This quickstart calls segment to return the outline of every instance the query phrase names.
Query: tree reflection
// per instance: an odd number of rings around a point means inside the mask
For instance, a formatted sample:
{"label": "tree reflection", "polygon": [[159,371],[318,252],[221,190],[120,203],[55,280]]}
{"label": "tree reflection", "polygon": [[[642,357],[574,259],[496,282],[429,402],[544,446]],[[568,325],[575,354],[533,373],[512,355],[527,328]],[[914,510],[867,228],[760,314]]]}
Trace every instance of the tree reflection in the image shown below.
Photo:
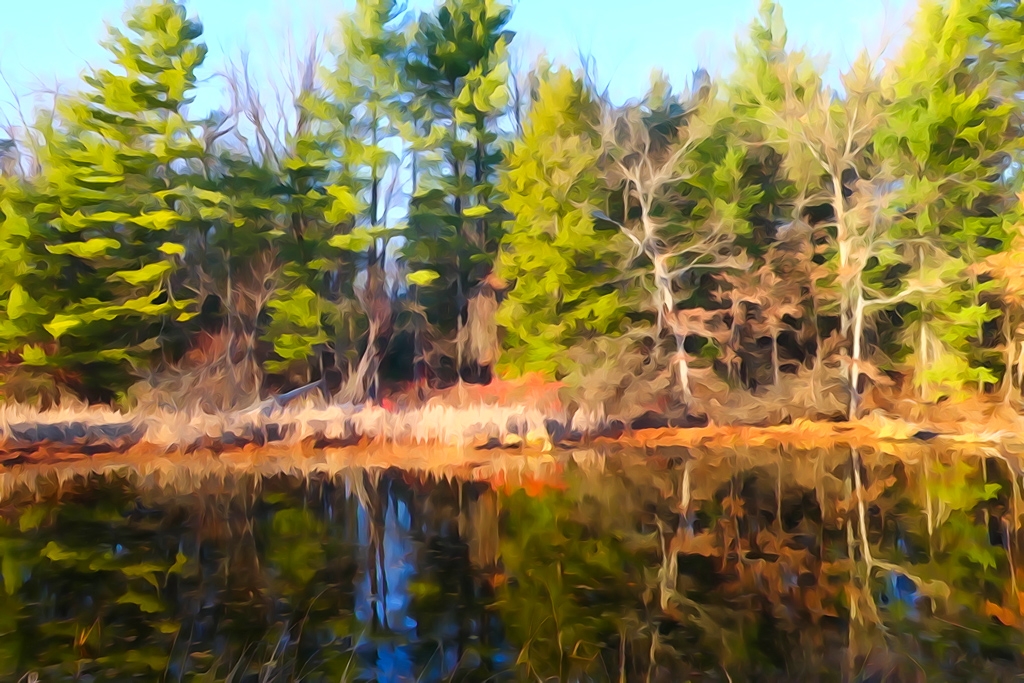
{"label": "tree reflection", "polygon": [[208,479],[176,487],[141,486],[127,474],[46,481],[7,500],[0,511],[0,678],[12,681],[33,673],[41,680],[322,681],[355,680],[465,681],[892,680],[1000,680],[1024,666],[1018,569],[1020,486],[1015,460],[1000,452],[905,444],[882,451],[747,449],[580,452],[562,460],[538,480],[510,471],[507,482],[494,484],[397,471],[350,471],[337,476]]}

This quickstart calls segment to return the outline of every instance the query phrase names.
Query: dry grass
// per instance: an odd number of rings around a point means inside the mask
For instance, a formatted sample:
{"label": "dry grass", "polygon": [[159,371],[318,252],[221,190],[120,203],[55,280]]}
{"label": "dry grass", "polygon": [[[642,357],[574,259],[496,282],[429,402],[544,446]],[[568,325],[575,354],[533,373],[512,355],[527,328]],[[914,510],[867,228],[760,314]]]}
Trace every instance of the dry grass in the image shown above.
{"label": "dry grass", "polygon": [[541,445],[548,439],[544,423],[546,415],[536,407],[527,405],[509,406],[476,402],[454,407],[437,399],[416,407],[392,410],[370,405],[330,405],[311,399],[268,411],[259,406],[248,410],[220,413],[156,410],[122,412],[109,407],[68,406],[45,411],[18,405],[0,405],[1,448],[11,451],[47,444],[90,446],[105,445],[117,451],[144,442],[156,451],[189,450],[206,447],[227,447],[274,442],[287,447],[308,441],[332,444],[355,442],[361,440],[448,446],[473,445],[490,442],[514,444],[524,441]]}
{"label": "dry grass", "polygon": [[[250,451],[284,448],[293,456],[303,448],[393,443],[405,449],[428,445],[437,458],[446,449],[517,447],[544,453],[554,446],[546,424],[552,420],[562,425],[574,423],[559,400],[560,387],[529,376],[523,380],[453,388],[418,401],[411,391],[385,398],[380,406],[328,403],[315,394],[280,407],[271,401],[234,411],[180,410],[148,404],[126,412],[107,406],[91,406],[65,399],[59,406],[43,410],[20,404],[0,404],[0,461],[38,461],[67,460],[106,452],[146,454],[150,457]],[[638,446],[753,446],[767,443],[803,447],[911,439],[919,430],[930,431],[963,441],[1020,443],[1024,419],[1009,405],[984,401],[923,407],[910,401],[891,402],[860,420],[847,423],[822,421],[806,397],[821,394],[813,390],[834,385],[833,378],[806,373],[789,378],[780,391],[803,399],[784,404],[777,392],[769,391],[757,397],[706,385],[698,390],[698,408],[707,412],[712,424],[703,428],[642,430],[625,433],[618,441]],[[771,426],[783,420],[768,408],[781,409],[793,423]],[[601,436],[600,424],[588,436]]]}

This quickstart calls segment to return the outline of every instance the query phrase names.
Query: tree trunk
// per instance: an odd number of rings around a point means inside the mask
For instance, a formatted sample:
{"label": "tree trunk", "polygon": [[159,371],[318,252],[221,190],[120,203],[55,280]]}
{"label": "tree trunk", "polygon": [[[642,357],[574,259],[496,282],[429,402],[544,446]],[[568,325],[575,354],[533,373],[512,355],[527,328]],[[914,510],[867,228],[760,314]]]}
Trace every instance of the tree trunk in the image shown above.
{"label": "tree trunk", "polygon": [[688,363],[684,346],[685,336],[676,334],[677,356],[677,366],[679,374],[679,382],[684,402],[689,402],[691,399],[691,392],[688,369]]}
{"label": "tree trunk", "polygon": [[847,232],[845,199],[843,195],[843,187],[840,174],[832,173],[831,178],[833,186],[832,204],[836,222],[837,238],[837,247],[839,255],[839,270],[843,293],[840,299],[840,315],[841,333],[845,338],[850,332],[853,305],[850,296],[850,287],[842,282],[842,278],[849,277],[850,247],[850,240]]}
{"label": "tree trunk", "polygon": [[1018,395],[1024,387],[1024,342],[1021,342],[1017,354],[1017,369],[1018,391]]}
{"label": "tree trunk", "polygon": [[1016,340],[1012,338],[1010,316],[1008,309],[1004,311],[1003,320],[1004,352],[1004,360],[1005,368],[1003,378],[1003,400],[1004,404],[1009,404],[1011,400],[1013,392],[1013,380],[1012,369],[1014,366]]}
{"label": "tree trunk", "polygon": [[423,354],[422,332],[418,325],[414,332],[414,386],[416,387],[417,397],[422,401],[424,397],[424,390],[425,378]]}
{"label": "tree trunk", "polygon": [[[462,330],[463,326],[464,288],[461,267],[461,259],[456,253],[456,311],[457,315],[456,326],[456,365],[457,381],[461,399],[462,383],[463,337]],[[465,227],[462,215],[463,203],[462,197],[457,191],[453,197],[453,212],[458,222],[457,230],[461,236],[465,237]],[[457,188],[462,178],[462,168],[453,151],[451,158],[451,166],[454,180]],[[452,117],[450,125],[451,140],[453,145],[458,142],[459,134],[458,122]],[[450,80],[449,85],[452,93],[456,93],[455,82]]]}
{"label": "tree trunk", "polygon": [[922,459],[923,482],[925,491],[926,521],[929,545],[929,558],[933,551],[933,540],[935,524],[933,514],[933,506],[930,487],[930,469],[929,462],[930,460],[929,447],[926,447],[923,454]]}
{"label": "tree trunk", "polygon": [[780,373],[778,347],[778,330],[774,329],[771,330],[772,338],[772,357],[773,379],[774,384],[777,388],[780,384]]}
{"label": "tree trunk", "polygon": [[851,448],[851,454],[854,484],[854,491],[857,498],[857,509],[862,555],[870,577],[874,564],[868,538],[868,532],[865,495],[861,477],[860,468],[861,460],[857,448]]}
{"label": "tree trunk", "polygon": [[[926,313],[923,297],[920,309],[921,315],[919,337],[918,364],[918,377],[920,396],[921,402],[926,402],[929,394],[929,387],[925,375],[928,365],[929,358],[928,349],[928,338],[926,322]],[[919,247],[918,251],[919,265],[922,272],[922,280],[923,282],[924,256],[923,248]]]}
{"label": "tree trunk", "polygon": [[672,331],[675,338],[677,353],[676,362],[679,375],[679,386],[685,402],[689,402],[691,395],[687,358],[684,346],[686,334],[675,317],[675,302],[671,286],[671,281],[665,263],[666,257],[649,248],[648,255],[654,267],[654,275],[658,302],[659,320],[663,320]]}
{"label": "tree trunk", "polygon": [[865,302],[862,291],[858,288],[856,304],[854,311],[854,324],[852,350],[849,377],[849,390],[850,394],[847,420],[859,418],[859,405],[860,401],[859,388],[860,369],[859,364],[861,360]]}
{"label": "tree trunk", "polygon": [[371,316],[367,338],[367,346],[361,358],[355,373],[350,380],[349,398],[353,400],[366,400],[368,388],[367,378],[376,371],[376,356],[375,347],[377,346],[378,330],[377,322]]}
{"label": "tree trunk", "polygon": [[467,316],[465,328],[466,341],[468,345],[465,351],[467,361],[481,367],[492,366],[496,363],[499,351],[499,344],[496,317],[498,306],[495,292],[490,286],[485,284],[477,288],[476,292],[472,294],[467,303]]}
{"label": "tree trunk", "polygon": [[927,330],[922,306],[919,336],[919,346],[917,362],[918,367],[916,371],[919,383],[920,401],[927,402],[928,397],[930,390],[925,374],[927,370],[929,360]]}
{"label": "tree trunk", "polygon": [[356,370],[349,382],[347,392],[349,400],[365,400],[370,394],[371,390],[377,388],[379,368],[390,336],[392,320],[391,300],[385,288],[385,277],[383,259],[387,248],[378,249],[376,243],[369,249],[365,289],[359,297],[360,303],[368,319],[367,343]]}
{"label": "tree trunk", "polygon": [[[231,385],[232,394],[237,394],[237,390],[233,358],[235,344],[234,333],[234,322],[235,308],[233,300],[232,259],[233,225],[228,221],[228,242],[226,250],[226,297],[224,303],[226,310],[227,340],[225,347],[225,369]],[[234,395],[227,400],[233,401],[238,397]]]}
{"label": "tree trunk", "polygon": [[[424,400],[424,384],[425,377],[423,351],[422,326],[417,317],[414,327],[413,333],[414,349],[413,372],[413,379],[418,399]],[[412,299],[417,309],[418,307],[419,285],[411,285],[411,291]]]}
{"label": "tree trunk", "polygon": [[[482,206],[484,201],[482,184],[484,172],[483,165],[483,157],[484,153],[483,144],[483,126],[482,122],[478,122],[477,129],[477,136],[474,167],[474,181],[477,187],[477,204]],[[487,234],[486,221],[485,217],[479,217],[475,222],[476,234],[476,238],[478,242],[478,247],[482,250],[486,250],[486,238]]]}
{"label": "tree trunk", "polygon": [[461,396],[463,382],[462,377],[462,368],[464,353],[464,334],[463,315],[464,299],[463,286],[461,272],[459,272],[457,282],[456,306],[457,310],[456,341],[456,362],[457,382]]}

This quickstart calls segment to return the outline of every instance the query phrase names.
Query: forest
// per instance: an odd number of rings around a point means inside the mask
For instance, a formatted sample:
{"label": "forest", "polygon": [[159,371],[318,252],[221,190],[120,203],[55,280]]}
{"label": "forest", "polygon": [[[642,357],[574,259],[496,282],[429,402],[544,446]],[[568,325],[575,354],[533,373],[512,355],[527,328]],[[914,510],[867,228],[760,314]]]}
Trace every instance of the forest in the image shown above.
{"label": "forest", "polygon": [[395,0],[359,0],[334,26],[323,46],[307,45],[285,97],[260,89],[242,58],[222,69],[226,108],[198,118],[189,111],[206,53],[201,22],[176,1],[138,3],[108,35],[109,64],[87,70],[80,83],[5,125],[0,149],[0,392],[6,401],[52,407],[69,398],[130,408],[156,396],[163,405],[224,412],[318,381],[337,402],[362,403],[393,394],[424,396],[456,386],[533,380],[559,389],[581,425],[633,419],[645,413],[730,419],[854,419],[877,407],[897,412],[978,403],[1017,412],[1024,387],[1024,228],[1021,160],[1024,118],[1024,7],[1011,0],[921,0],[907,40],[890,60],[864,54],[842,71],[840,88],[830,86],[823,60],[790,46],[780,5],[766,0],[737,46],[735,70],[714,80],[703,68],[683,85],[655,73],[643,99],[613,104],[593,63],[519,65],[508,23],[512,9],[498,0],[442,0],[431,13],[414,14]]}

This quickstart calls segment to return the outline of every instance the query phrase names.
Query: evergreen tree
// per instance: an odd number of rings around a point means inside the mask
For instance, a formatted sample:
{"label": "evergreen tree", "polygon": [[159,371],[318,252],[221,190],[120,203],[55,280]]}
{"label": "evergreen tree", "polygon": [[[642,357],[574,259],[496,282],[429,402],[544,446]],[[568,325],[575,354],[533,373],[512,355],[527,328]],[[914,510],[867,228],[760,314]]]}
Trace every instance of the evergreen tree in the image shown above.
{"label": "evergreen tree", "polygon": [[405,51],[401,26],[395,26],[401,8],[392,0],[359,0],[353,13],[343,18],[340,30],[341,45],[336,64],[330,76],[330,90],[337,108],[352,113],[345,138],[342,164],[352,176],[358,210],[352,231],[330,239],[332,246],[359,257],[364,264],[356,292],[367,327],[365,348],[351,379],[350,394],[360,397],[376,391],[380,366],[391,338],[393,322],[392,292],[395,288],[387,273],[390,239],[402,231],[394,220],[394,210],[404,208],[402,167],[403,145],[399,132],[406,115],[406,89],[402,67]]}
{"label": "evergreen tree", "polygon": [[169,286],[170,276],[181,264],[182,245],[172,240],[184,219],[173,198],[203,154],[203,144],[187,114],[197,68],[207,52],[199,41],[201,25],[187,16],[183,5],[166,0],[138,6],[127,15],[128,34],[112,28],[106,44],[114,64],[85,76],[85,88],[79,93],[58,97],[52,115],[42,114],[36,126],[43,142],[38,151],[40,171],[22,192],[4,199],[4,240],[23,256],[6,277],[11,284],[4,313],[2,340],[4,351],[20,351],[24,364],[59,377],[61,381],[97,397],[126,387],[132,368],[147,362],[159,348],[166,326],[194,315],[192,301],[176,299]]}
{"label": "evergreen tree", "polygon": [[1006,70],[1002,41],[1021,42],[1022,20],[1006,19],[999,23],[999,35],[993,35],[988,27],[999,11],[989,2],[967,0],[946,6],[927,2],[919,13],[917,28],[890,74],[891,103],[875,137],[878,154],[896,167],[898,218],[894,224],[892,262],[907,267],[919,290],[904,338],[913,351],[910,361],[921,399],[932,400],[943,393],[959,391],[964,384],[979,387],[998,378],[984,364],[988,359],[974,351],[984,343],[984,324],[998,314],[980,300],[986,285],[964,275],[964,268],[988,255],[1006,241],[1003,214],[1013,206],[1013,194],[1003,178],[1019,151],[1019,136],[1013,122],[1020,106],[999,90]]}
{"label": "evergreen tree", "polygon": [[501,220],[494,182],[500,157],[498,124],[508,105],[507,80],[507,48],[513,34],[504,30],[511,11],[498,0],[446,0],[433,14],[420,17],[416,48],[410,52],[409,69],[414,95],[424,99],[431,125],[444,131],[438,142],[443,162],[431,176],[417,178],[418,190],[410,208],[406,261],[414,271],[436,272],[438,277],[418,285],[420,299],[434,315],[428,320],[439,335],[454,336],[455,372],[463,370],[466,335],[468,298],[477,293],[490,272],[500,238]]}
{"label": "evergreen tree", "polygon": [[513,144],[498,186],[505,198],[504,207],[511,216],[499,257],[499,276],[513,284],[499,311],[499,322],[505,330],[503,367],[510,376],[536,371],[552,379],[566,373],[567,349],[587,336],[618,334],[626,311],[623,292],[618,285],[623,276],[619,266],[629,249],[629,241],[610,224],[595,222],[591,214],[606,202],[598,165],[601,156],[600,107],[582,81],[565,69],[553,70],[542,66],[533,103],[526,116],[521,138]]}

